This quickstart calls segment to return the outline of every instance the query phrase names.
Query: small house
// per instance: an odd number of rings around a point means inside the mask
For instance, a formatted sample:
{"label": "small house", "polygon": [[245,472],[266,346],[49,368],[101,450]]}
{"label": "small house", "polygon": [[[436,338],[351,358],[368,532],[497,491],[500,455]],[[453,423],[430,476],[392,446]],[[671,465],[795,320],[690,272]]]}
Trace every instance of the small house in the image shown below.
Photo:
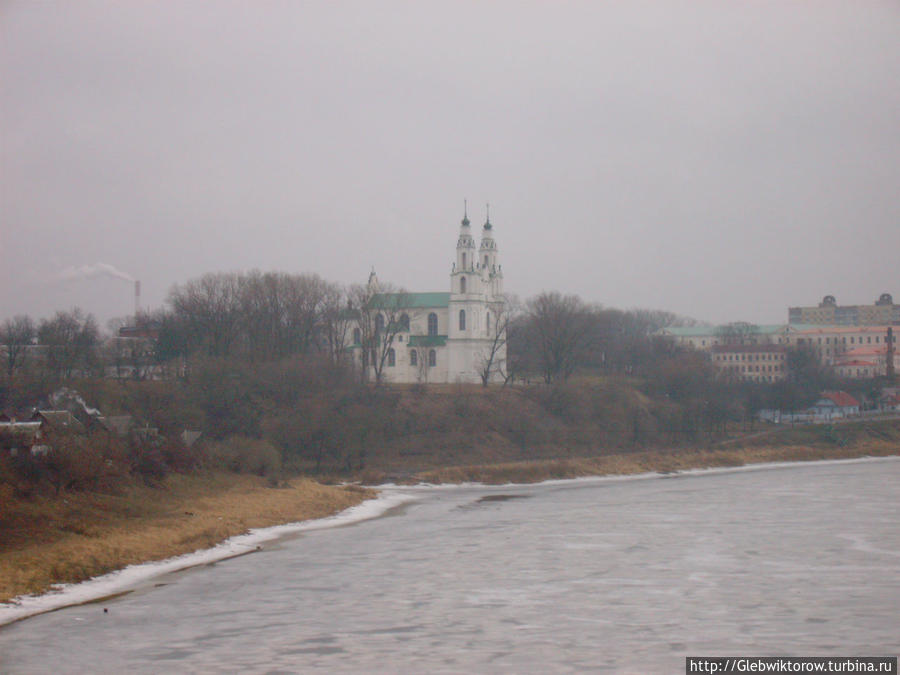
{"label": "small house", "polygon": [[120,438],[127,438],[134,426],[134,422],[131,415],[119,415],[115,416],[104,417],[107,430],[111,432]]}
{"label": "small house", "polygon": [[884,390],[879,401],[879,409],[885,412],[900,412],[900,391],[894,388]]}
{"label": "small house", "polygon": [[39,444],[41,436],[40,422],[26,422],[4,421],[0,423],[0,453],[15,456],[24,451],[33,452],[35,447]]}
{"label": "small house", "polygon": [[38,410],[32,416],[30,421],[40,423],[40,427],[43,435],[45,436],[49,433],[67,433],[86,434],[85,426],[67,410]]}
{"label": "small house", "polygon": [[811,408],[816,417],[827,420],[842,418],[859,414],[860,410],[860,404],[858,400],[846,392],[842,391],[825,391]]}

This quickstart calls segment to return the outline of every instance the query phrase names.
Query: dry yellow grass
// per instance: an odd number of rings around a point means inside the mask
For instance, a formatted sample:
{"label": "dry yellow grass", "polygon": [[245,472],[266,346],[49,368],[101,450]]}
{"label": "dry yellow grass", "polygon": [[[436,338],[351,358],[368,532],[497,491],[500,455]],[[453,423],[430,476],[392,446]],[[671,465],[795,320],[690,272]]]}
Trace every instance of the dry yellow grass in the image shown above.
{"label": "dry yellow grass", "polygon": [[415,480],[434,483],[484,482],[488,484],[529,483],[547,480],[600,475],[627,475],[649,472],[665,472],[692,469],[737,466],[756,463],[850,458],[869,456],[887,456],[900,454],[900,447],[894,442],[870,441],[850,446],[829,448],[802,446],[761,447],[707,450],[702,449],[669,451],[659,450],[579,458],[525,461],[496,464],[448,467],[416,474]]}
{"label": "dry yellow grass", "polygon": [[[354,486],[328,486],[306,479],[295,479],[278,488],[268,487],[264,478],[221,473],[196,476],[171,476],[163,489],[132,485],[120,495],[70,494],[60,498],[37,498],[28,501],[1,499],[0,517],[0,602],[25,593],[41,593],[57,583],[81,581],[135,563],[162,559],[208,547],[247,529],[327,516],[374,496],[375,492]],[[521,483],[596,475],[618,475],[730,466],[779,461],[803,461],[900,454],[900,446],[894,441],[867,440],[846,446],[816,447],[799,445],[709,449],[654,450],[596,456],[445,467],[416,474],[412,480],[436,483],[481,482],[490,484]],[[372,471],[369,479],[383,474]]]}
{"label": "dry yellow grass", "polygon": [[136,563],[162,559],[208,547],[249,529],[327,516],[374,496],[375,492],[355,487],[326,486],[307,479],[295,479],[278,488],[267,487],[264,478],[229,474],[215,474],[203,476],[172,476],[163,490],[134,485],[122,495],[72,494],[60,499],[42,499],[18,504],[17,513],[6,515],[19,526],[11,527],[0,543],[0,602],[25,593],[41,593],[57,583],[76,582]]}

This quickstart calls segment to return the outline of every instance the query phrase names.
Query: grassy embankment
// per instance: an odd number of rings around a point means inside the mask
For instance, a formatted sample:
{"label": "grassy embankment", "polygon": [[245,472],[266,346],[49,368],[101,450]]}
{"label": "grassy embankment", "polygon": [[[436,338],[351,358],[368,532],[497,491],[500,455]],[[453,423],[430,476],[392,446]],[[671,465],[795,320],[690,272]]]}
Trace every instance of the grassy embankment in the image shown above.
{"label": "grassy embankment", "polygon": [[[549,479],[742,465],[759,462],[811,460],[900,454],[900,422],[887,420],[775,430],[768,427],[763,435],[742,436],[733,428],[712,433],[672,404],[652,400],[627,383],[607,382],[591,386],[489,390],[473,387],[395,388],[369,394],[334,410],[313,406],[314,397],[296,399],[261,422],[262,434],[280,449],[287,471],[313,471],[316,463],[304,453],[320,436],[333,445],[323,461],[322,473],[364,481],[526,483]],[[160,489],[130,483],[111,495],[94,492],[64,492],[60,497],[39,494],[23,499],[4,499],[0,484],[0,600],[46,590],[54,583],[79,581],[133,563],[159,559],[207,547],[250,528],[324,516],[362,501],[371,493],[326,486],[297,478],[288,489],[267,487],[271,480],[243,475],[201,472],[187,475],[171,474]],[[171,436],[186,421],[166,418],[164,413],[186,407],[140,404],[147,387],[121,388],[133,396],[135,409],[105,401],[103,407],[144,417],[141,410],[162,411],[160,419],[149,418]],[[345,472],[349,464],[358,472],[354,477]]]}
{"label": "grassy embankment", "polygon": [[649,472],[668,472],[707,468],[744,466],[750,464],[773,462],[809,461],[829,459],[845,459],[869,456],[890,456],[900,454],[900,444],[884,442],[872,442],[833,448],[802,446],[775,446],[720,449],[680,449],[676,451],[654,450],[580,458],[534,460],[494,464],[458,466],[421,472],[415,475],[414,481],[435,483],[481,482],[486,484],[531,483],[554,479],[567,479],[590,476],[611,475],[630,475]]}
{"label": "grassy embankment", "polygon": [[673,449],[634,449],[595,453],[590,456],[450,466],[417,472],[412,480],[437,483],[456,482],[482,482],[490,484],[524,483],[599,475],[627,475],[649,472],[666,472],[719,467],[734,467],[757,463],[807,461],[900,455],[900,419],[869,419],[832,424],[810,425],[782,428],[769,426],[760,432],[707,443],[706,447],[684,447]]}
{"label": "grassy embankment", "polygon": [[253,476],[219,473],[171,475],[161,489],[132,484],[115,495],[92,493],[69,493],[62,498],[38,497],[26,500],[10,500],[0,505],[3,527],[0,542],[0,603],[22,594],[46,592],[54,584],[82,581],[131,564],[162,559],[208,547],[253,528],[324,517],[357,504],[374,495],[374,491],[354,487],[325,486],[307,479],[296,479],[279,488],[268,487],[265,479]]}
{"label": "grassy embankment", "polygon": [[410,391],[397,391],[392,413],[405,433],[381,440],[377,450],[369,453],[366,470],[356,476],[366,482],[447,482],[522,483],[595,475],[617,475],[745,465],[751,463],[819,460],[900,454],[900,420],[874,418],[843,423],[786,427],[763,424],[732,424],[710,430],[698,423],[691,429],[679,408],[650,399],[626,383],[612,382],[553,389],[539,388],[486,392],[477,388],[433,387],[426,397]]}

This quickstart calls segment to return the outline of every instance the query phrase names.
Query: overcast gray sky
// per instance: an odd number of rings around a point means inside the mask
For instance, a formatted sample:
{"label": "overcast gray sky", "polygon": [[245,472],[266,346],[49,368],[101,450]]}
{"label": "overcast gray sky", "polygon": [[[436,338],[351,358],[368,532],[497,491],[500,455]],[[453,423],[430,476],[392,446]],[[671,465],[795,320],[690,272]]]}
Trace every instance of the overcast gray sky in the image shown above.
{"label": "overcast gray sky", "polygon": [[841,304],[870,303],[883,291],[900,300],[900,4],[894,0],[821,0],[513,2],[20,2],[8,0],[0,7],[0,319],[22,311],[39,317],[76,304],[104,319],[132,311],[131,286],[109,275],[75,278],[82,267],[102,262],[143,281],[144,305],[160,307],[170,286],[207,272],[253,269],[314,273],[341,283],[362,282],[374,264],[380,278],[413,290],[446,290],[464,197],[474,224],[481,224],[489,201],[508,289],[525,298],[553,288],[606,306],[660,308],[711,321],[786,322],[787,306],[813,304],[833,293]]}

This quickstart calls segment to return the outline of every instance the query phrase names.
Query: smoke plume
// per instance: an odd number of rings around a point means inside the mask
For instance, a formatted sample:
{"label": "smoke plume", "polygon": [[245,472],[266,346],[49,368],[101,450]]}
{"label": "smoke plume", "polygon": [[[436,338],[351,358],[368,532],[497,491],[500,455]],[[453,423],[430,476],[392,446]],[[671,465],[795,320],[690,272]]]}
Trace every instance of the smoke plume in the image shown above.
{"label": "smoke plume", "polygon": [[56,277],[56,281],[69,281],[102,277],[106,277],[118,279],[130,282],[135,282],[134,278],[111,265],[107,263],[100,262],[90,265],[85,265],[78,267],[68,267],[61,271]]}

